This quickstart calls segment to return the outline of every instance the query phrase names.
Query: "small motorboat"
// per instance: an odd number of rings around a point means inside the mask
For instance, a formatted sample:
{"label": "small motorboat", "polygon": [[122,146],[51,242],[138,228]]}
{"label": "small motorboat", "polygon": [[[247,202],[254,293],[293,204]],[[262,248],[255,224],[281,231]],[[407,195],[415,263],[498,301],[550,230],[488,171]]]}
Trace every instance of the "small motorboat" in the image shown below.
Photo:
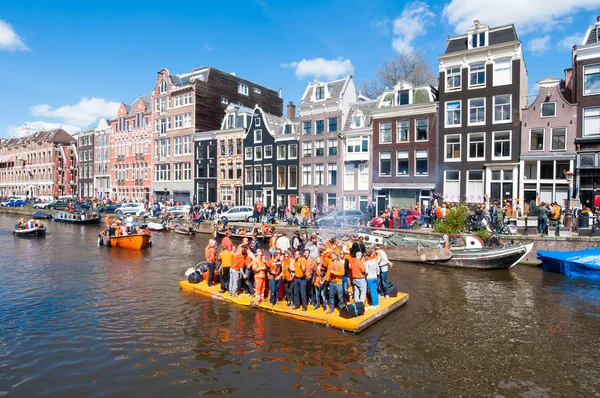
{"label": "small motorboat", "polygon": [[577,251],[537,251],[537,256],[542,262],[543,271],[563,274],[567,276],[591,278],[595,279],[600,278],[600,248],[588,248],[588,249]]}
{"label": "small motorboat", "polygon": [[147,224],[147,228],[152,231],[159,231],[166,232],[170,231],[170,229],[167,225],[166,223],[162,224],[160,223],[150,222]]}
{"label": "small motorboat", "polygon": [[192,226],[182,225],[183,224],[178,224],[174,226],[173,230],[177,233],[183,235],[195,235],[196,232],[194,230]]}
{"label": "small motorboat", "polygon": [[92,213],[84,213],[64,211],[57,211],[53,218],[56,221],[71,223],[76,224],[98,224],[101,218],[98,214]]}
{"label": "small motorboat", "polygon": [[35,219],[52,219],[52,213],[50,212],[46,212],[39,210],[32,213],[32,218]]}
{"label": "small motorboat", "polygon": [[17,236],[30,237],[41,237],[46,235],[46,228],[42,226],[43,227],[35,226],[37,227],[29,228],[18,228],[13,231],[13,234]]}
{"label": "small motorboat", "polygon": [[141,250],[151,246],[151,234],[138,234],[115,236],[109,236],[104,233],[100,233],[98,243],[103,246],[127,249]]}

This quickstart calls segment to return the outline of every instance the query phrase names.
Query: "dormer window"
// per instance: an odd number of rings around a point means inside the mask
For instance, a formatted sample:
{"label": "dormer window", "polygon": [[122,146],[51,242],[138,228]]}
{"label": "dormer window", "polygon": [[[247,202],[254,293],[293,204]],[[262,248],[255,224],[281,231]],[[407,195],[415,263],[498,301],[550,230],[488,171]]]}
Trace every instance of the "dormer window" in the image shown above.
{"label": "dormer window", "polygon": [[167,89],[167,87],[166,80],[162,79],[160,83],[160,93],[166,93]]}
{"label": "dormer window", "polygon": [[291,134],[292,132],[292,125],[290,124],[286,124],[284,127],[284,134]]}
{"label": "dormer window", "polygon": [[325,97],[325,87],[323,86],[318,86],[320,87],[316,87],[315,96],[316,100],[323,100]]}
{"label": "dormer window", "polygon": [[363,123],[363,117],[359,115],[355,115],[357,116],[353,116],[352,123],[352,127],[354,128],[358,128],[362,127]]}
{"label": "dormer window", "polygon": [[408,105],[410,102],[410,92],[409,90],[405,90],[403,91],[399,91],[397,95],[397,105]]}
{"label": "dormer window", "polygon": [[235,114],[230,114],[229,116],[228,114],[227,124],[227,128],[230,129],[235,128]]}
{"label": "dormer window", "polygon": [[484,47],[486,44],[486,32],[476,32],[478,33],[473,33],[470,38],[471,44],[471,48],[475,48]]}

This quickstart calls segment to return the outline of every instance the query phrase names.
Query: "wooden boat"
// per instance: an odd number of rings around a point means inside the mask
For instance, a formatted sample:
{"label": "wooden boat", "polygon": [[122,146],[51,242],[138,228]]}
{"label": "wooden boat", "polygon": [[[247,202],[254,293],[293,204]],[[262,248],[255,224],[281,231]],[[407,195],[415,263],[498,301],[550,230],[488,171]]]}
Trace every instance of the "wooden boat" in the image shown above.
{"label": "wooden boat", "polygon": [[54,216],[54,220],[57,221],[70,223],[77,224],[98,224],[101,219],[99,215],[92,213],[82,213],[63,211],[57,211]]}
{"label": "wooden boat", "polygon": [[113,247],[125,249],[130,249],[139,250],[144,249],[151,246],[151,234],[139,234],[120,236],[107,236],[104,234],[99,234],[99,244],[109,247]]}
{"label": "wooden boat", "polygon": [[508,269],[519,263],[533,248],[533,242],[524,245],[520,244],[496,246],[477,248],[460,247],[451,249],[452,256],[448,261],[435,263],[451,267],[481,269]]}
{"label": "wooden boat", "polygon": [[180,289],[190,292],[201,294],[216,299],[262,310],[286,317],[322,325],[356,333],[360,332],[392,312],[407,302],[409,298],[408,293],[398,293],[398,297],[391,297],[388,299],[380,298],[379,308],[365,311],[365,313],[357,317],[345,318],[340,315],[339,310],[335,310],[332,314],[328,314],[322,309],[312,309],[311,305],[306,311],[294,310],[282,303],[277,303],[272,308],[268,300],[261,303],[254,302],[248,296],[242,295],[235,298],[227,293],[219,293],[220,285],[214,285],[209,288],[205,280],[197,284],[191,284],[186,279],[179,283]]}
{"label": "wooden boat", "polygon": [[453,252],[447,249],[432,247],[422,247],[400,246],[386,246],[384,249],[388,257],[392,261],[410,262],[423,263],[430,263],[434,264],[447,262],[451,260],[453,256]]}
{"label": "wooden boat", "polygon": [[35,219],[51,219],[52,217],[52,213],[50,212],[46,212],[39,210],[32,213],[32,218]]}
{"label": "wooden boat", "polygon": [[190,227],[180,224],[176,224],[173,229],[176,233],[184,235],[195,235],[195,233],[196,233],[190,225]]}
{"label": "wooden boat", "polygon": [[150,222],[147,224],[147,228],[152,231],[161,231],[166,232],[170,231],[170,228],[165,224]]}
{"label": "wooden boat", "polygon": [[600,248],[588,248],[588,249],[577,251],[537,251],[537,256],[542,262],[543,271],[563,274],[567,276],[591,278],[595,279],[600,278]]}
{"label": "wooden boat", "polygon": [[13,231],[13,234],[17,236],[30,237],[38,237],[45,236],[46,234],[46,228],[44,227],[35,227],[33,228],[18,228]]}

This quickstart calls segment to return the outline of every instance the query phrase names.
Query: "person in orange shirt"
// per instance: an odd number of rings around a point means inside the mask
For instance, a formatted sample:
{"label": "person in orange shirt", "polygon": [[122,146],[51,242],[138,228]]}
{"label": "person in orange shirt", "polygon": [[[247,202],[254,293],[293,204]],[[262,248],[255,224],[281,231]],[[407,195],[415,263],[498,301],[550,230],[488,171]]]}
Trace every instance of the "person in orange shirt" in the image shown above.
{"label": "person in orange shirt", "polygon": [[316,263],[315,258],[310,257],[311,251],[305,248],[304,254],[304,258],[306,262],[306,271],[305,269],[306,279],[307,301],[310,302],[314,310],[316,303],[315,291],[314,280],[316,267]]}
{"label": "person in orange shirt", "polygon": [[336,295],[338,299],[338,307],[341,309],[344,303],[343,294],[342,283],[342,279],[345,273],[344,268],[344,261],[341,259],[339,254],[334,253],[332,257],[332,262],[328,270],[329,292],[329,308],[328,315],[334,311],[335,301]]}
{"label": "person in orange shirt", "polygon": [[294,301],[294,309],[297,310],[302,304],[302,311],[307,311],[306,280],[306,259],[302,257],[300,251],[295,251],[294,258],[290,268],[293,273],[294,277],[293,291]]}
{"label": "person in orange shirt", "polygon": [[223,293],[227,291],[229,287],[229,275],[231,266],[233,262],[233,252],[225,248],[219,255],[218,260],[221,261],[220,269],[221,271],[220,276],[221,288],[219,292]]}
{"label": "person in orange shirt", "polygon": [[233,246],[233,259],[230,272],[229,292],[232,297],[238,297],[237,292],[239,286],[239,282],[241,277],[245,263],[244,257],[237,247]]}
{"label": "person in orange shirt", "polygon": [[293,279],[294,281],[293,275],[290,269],[291,261],[290,255],[287,251],[283,253],[282,268],[282,276],[285,294],[287,305],[285,305],[289,307],[293,305]]}
{"label": "person in orange shirt", "polygon": [[264,262],[263,253],[261,249],[258,249],[252,264],[256,286],[255,292],[255,296],[259,303],[264,300],[265,288],[265,282],[266,272],[267,268]]}
{"label": "person in orange shirt", "polygon": [[366,267],[364,262],[362,258],[362,252],[356,252],[356,258],[352,258],[350,261],[350,266],[351,276],[354,294],[354,302],[364,302],[366,298],[367,285],[365,278]]}
{"label": "person in orange shirt", "polygon": [[327,301],[325,296],[326,292],[327,284],[327,268],[322,259],[320,257],[316,259],[316,269],[314,270],[315,276],[314,281],[316,302],[315,309],[317,309],[322,306],[325,311],[327,308]]}
{"label": "person in orange shirt", "polygon": [[282,271],[281,258],[279,252],[275,252],[268,264],[268,274],[270,294],[270,303],[273,307],[278,301],[278,297],[279,287]]}
{"label": "person in orange shirt", "polygon": [[244,262],[245,268],[243,276],[245,283],[245,287],[249,296],[254,296],[255,292],[254,277],[254,273],[252,267],[253,258],[254,254],[245,246],[240,249],[238,248],[244,258]]}
{"label": "person in orange shirt", "polygon": [[221,247],[222,249],[226,249],[231,251],[233,247],[233,242],[232,242],[230,237],[231,235],[231,230],[227,229],[225,233],[225,238],[224,236],[221,242]]}
{"label": "person in orange shirt", "polygon": [[209,271],[207,283],[210,288],[213,284],[214,280],[214,273],[217,259],[215,245],[216,247],[216,242],[214,239],[210,239],[208,244],[205,249],[205,257],[208,264]]}

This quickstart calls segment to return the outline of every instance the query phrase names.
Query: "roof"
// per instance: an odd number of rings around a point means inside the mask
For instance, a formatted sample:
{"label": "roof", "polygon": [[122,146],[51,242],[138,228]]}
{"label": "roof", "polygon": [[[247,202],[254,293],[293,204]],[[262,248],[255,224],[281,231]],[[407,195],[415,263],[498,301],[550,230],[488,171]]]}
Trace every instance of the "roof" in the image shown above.
{"label": "roof", "polygon": [[340,98],[342,97],[347,86],[348,82],[352,77],[351,75],[347,75],[345,78],[328,82],[323,82],[315,80],[314,82],[309,82],[308,86],[305,92],[301,102],[303,103],[310,102],[313,92],[315,86],[326,85],[330,94],[330,98]]}
{"label": "roof", "polygon": [[593,25],[588,28],[587,36],[584,40],[584,45],[589,44],[596,43],[600,42],[600,22]]}
{"label": "roof", "polygon": [[[285,117],[278,116],[268,113],[264,112],[257,104],[254,109],[254,113],[262,114],[263,118],[266,122],[268,130],[273,136],[282,135],[288,136],[291,134],[285,134],[285,125],[289,124],[293,126],[298,126],[298,124]],[[296,129],[292,129],[292,133],[298,131],[297,127]]]}
{"label": "roof", "polygon": [[[516,41],[518,40],[514,26],[513,24],[489,29],[489,46]],[[451,37],[447,40],[447,44],[445,54],[467,51],[468,49],[468,34]]]}
{"label": "roof", "polygon": [[352,120],[357,111],[361,112],[365,118],[365,122],[364,127],[369,127],[371,124],[371,115],[373,110],[377,108],[378,99],[374,100],[362,101],[350,104],[350,108],[348,114],[344,123],[343,130],[349,130],[352,124]]}
{"label": "roof", "polygon": [[25,144],[32,141],[38,142],[39,141],[50,141],[56,143],[61,143],[68,144],[75,143],[77,140],[64,130],[61,128],[51,130],[43,131],[38,131],[24,137],[16,138],[11,138],[7,140],[3,140],[1,143],[2,146],[8,146]]}

